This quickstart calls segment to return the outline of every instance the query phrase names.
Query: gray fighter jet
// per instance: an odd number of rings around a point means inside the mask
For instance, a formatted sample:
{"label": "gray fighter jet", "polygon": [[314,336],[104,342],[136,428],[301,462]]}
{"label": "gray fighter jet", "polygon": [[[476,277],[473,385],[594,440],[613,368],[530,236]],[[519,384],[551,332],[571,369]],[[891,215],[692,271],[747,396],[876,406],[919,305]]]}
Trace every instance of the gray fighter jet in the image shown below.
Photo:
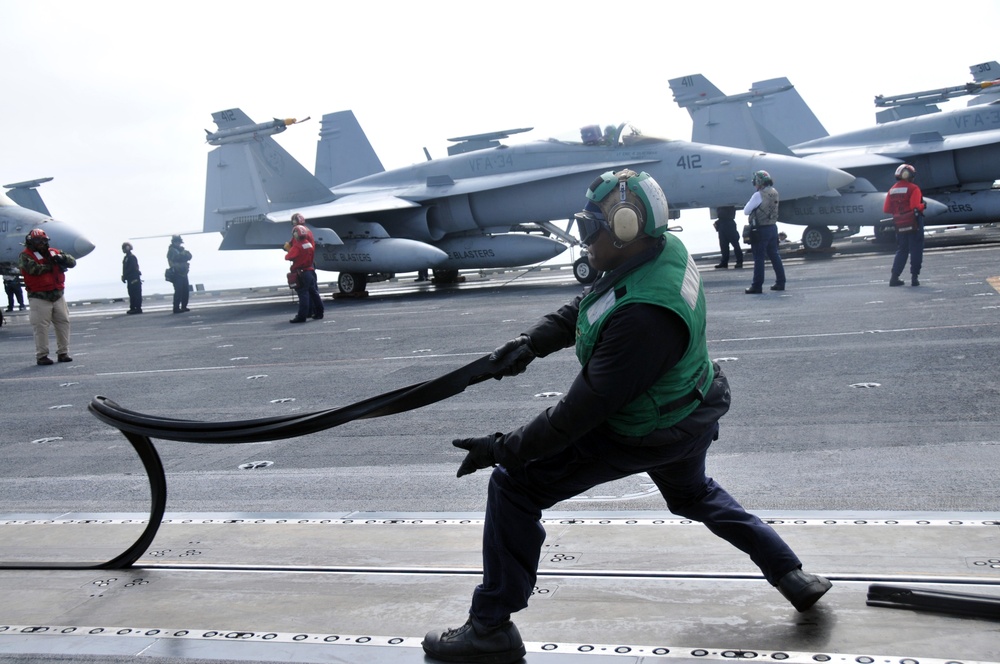
{"label": "gray fighter jet", "polygon": [[16,267],[19,254],[23,251],[25,236],[35,228],[42,228],[50,238],[50,245],[78,258],[88,255],[95,248],[93,244],[67,223],[53,219],[36,189],[40,185],[53,179],[51,177],[4,185],[8,192],[0,194],[0,270],[8,271]]}
{"label": "gray fighter jet", "polygon": [[[856,181],[841,189],[839,199],[796,201],[782,205],[780,221],[807,226],[801,241],[809,250],[829,247],[836,235],[856,234],[861,226],[873,226],[878,239],[888,239],[892,233],[882,224],[884,195],[894,180],[894,169],[903,162],[916,167],[918,183],[929,202],[926,224],[944,225],[991,222],[1000,216],[1000,191],[992,187],[1000,175],[1000,66],[995,61],[970,66],[974,81],[968,84],[889,97],[875,97],[878,124],[871,128],[830,136],[788,80],[782,77],[754,83],[748,93],[726,96],[700,74],[669,80],[677,104],[689,111],[693,121],[693,141],[800,156],[808,163],[820,163],[845,170],[856,176]],[[973,95],[967,107],[943,111],[936,104],[961,95]]]}
{"label": "gray fighter jet", "polygon": [[[751,176],[755,170],[766,170],[781,183],[784,196],[837,195],[854,177],[838,169],[788,156],[649,137],[627,125],[583,127],[580,140],[546,140],[507,146],[499,141],[526,128],[452,138],[448,156],[386,171],[351,111],[326,114],[322,120],[314,176],[271,138],[297,122],[292,119],[255,123],[238,108],[212,114],[218,130],[207,134],[207,143],[217,147],[208,154],[204,232],[223,232],[222,250],[278,248],[289,238],[292,213],[303,213],[317,240],[316,267],[339,272],[338,289],[345,294],[361,294],[368,283],[402,271],[433,270],[437,284],[456,279],[459,270],[531,265],[550,259],[577,242],[567,225],[565,231],[552,222],[568,220],[579,210],[584,191],[603,172],[627,167],[649,172],[665,190],[673,214],[692,208],[743,205],[752,193]],[[578,260],[576,277],[584,283],[593,276],[588,266]]]}

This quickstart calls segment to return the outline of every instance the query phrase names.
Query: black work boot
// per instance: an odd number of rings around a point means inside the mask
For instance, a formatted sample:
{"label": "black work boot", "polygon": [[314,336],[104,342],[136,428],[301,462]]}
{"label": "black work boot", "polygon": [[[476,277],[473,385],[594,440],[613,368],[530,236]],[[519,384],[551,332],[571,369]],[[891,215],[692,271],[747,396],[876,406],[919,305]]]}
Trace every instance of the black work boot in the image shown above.
{"label": "black work boot", "polygon": [[795,569],[785,575],[779,580],[777,588],[786,599],[800,612],[804,612],[813,606],[832,586],[831,582],[822,576],[807,573],[800,569]]}
{"label": "black work boot", "polygon": [[917,275],[913,274],[912,276],[911,274],[911,286],[915,287],[920,285]]}
{"label": "black work boot", "polygon": [[447,662],[458,662],[476,664],[512,664],[521,660],[525,654],[525,647],[516,627],[510,620],[496,627],[485,627],[470,615],[467,622],[460,627],[440,632],[436,631],[428,632],[422,643],[423,650],[431,658]]}
{"label": "black work boot", "polygon": [[901,286],[905,283],[900,279],[899,279],[898,275],[893,274],[889,282],[889,286],[892,287]]}

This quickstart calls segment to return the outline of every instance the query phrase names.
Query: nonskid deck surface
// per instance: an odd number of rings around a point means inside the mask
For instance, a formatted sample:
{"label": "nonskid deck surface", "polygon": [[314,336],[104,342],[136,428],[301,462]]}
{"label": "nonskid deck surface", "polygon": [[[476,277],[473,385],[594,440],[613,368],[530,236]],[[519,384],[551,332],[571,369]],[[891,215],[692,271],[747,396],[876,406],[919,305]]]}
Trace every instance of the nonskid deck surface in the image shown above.
{"label": "nonskid deck surface", "polygon": [[[698,525],[661,512],[627,514],[558,513],[543,520],[547,533],[537,586],[528,609],[514,617],[528,645],[528,660],[642,661],[750,658],[807,662],[837,661],[868,662],[1000,661],[1000,630],[996,621],[941,613],[865,606],[869,584],[880,583],[1000,597],[1000,522],[985,514],[764,514],[812,570],[833,579],[834,587],[813,611],[796,613],[743,555]],[[149,552],[130,570],[1,571],[0,579],[11,601],[0,610],[0,655],[77,653],[272,661],[423,661],[420,639],[427,630],[463,623],[472,589],[479,580],[481,514],[216,514],[169,514]],[[115,539],[127,544],[143,515],[9,515],[0,521],[6,563],[38,556],[65,561],[99,560],[111,553]]]}
{"label": "nonskid deck surface", "polygon": [[[796,613],[741,554],[704,530],[664,512],[663,500],[643,475],[603,485],[546,513],[546,540],[535,597],[515,618],[528,647],[527,660],[604,662],[742,660],[876,664],[1000,661],[1000,621],[865,605],[871,583],[1000,596],[1000,546],[995,475],[1000,463],[994,368],[1000,360],[1000,228],[978,232],[978,244],[929,239],[920,288],[888,288],[890,252],[855,247],[820,257],[787,257],[787,291],[747,297],[750,270],[713,270],[714,258],[699,259],[709,309],[708,350],[728,374],[735,399],[709,456],[710,474],[754,512],[771,520],[811,570],[831,577],[835,586],[813,611]],[[169,485],[166,521],[136,567],[124,570],[0,570],[0,661],[275,661],[424,662],[420,641],[428,630],[461,625],[480,574],[480,535],[487,474],[454,478],[461,456],[450,440],[520,426],[566,389],[580,368],[571,350],[540,359],[514,380],[487,381],[443,402],[400,415],[357,422],[303,437],[248,445],[202,445],[155,440]],[[140,412],[185,419],[223,421],[303,413],[340,406],[440,375],[481,357],[581,291],[568,271],[473,277],[454,289],[400,282],[372,285],[369,299],[332,301],[323,320],[289,326],[295,305],[290,292],[197,294],[187,315],[171,315],[167,304],[151,302],[145,316],[125,316],[125,303],[77,303],[71,308],[73,362],[38,368],[26,312],[11,313],[0,346],[6,420],[0,447],[0,561],[106,561],[132,542],[148,517],[149,487],[142,467],[120,433],[86,412],[98,393]]]}

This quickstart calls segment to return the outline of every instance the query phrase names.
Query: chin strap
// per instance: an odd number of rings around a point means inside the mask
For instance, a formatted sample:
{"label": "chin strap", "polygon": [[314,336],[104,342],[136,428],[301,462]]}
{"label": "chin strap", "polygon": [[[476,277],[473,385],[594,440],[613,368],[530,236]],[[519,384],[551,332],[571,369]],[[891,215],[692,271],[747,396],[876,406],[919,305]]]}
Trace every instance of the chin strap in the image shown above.
{"label": "chin strap", "polygon": [[150,438],[156,438],[202,444],[239,444],[292,438],[332,428],[351,421],[386,416],[419,408],[459,394],[468,386],[502,375],[507,368],[507,361],[492,362],[487,355],[443,376],[388,392],[344,407],[288,416],[225,422],[211,422],[177,419],[148,415],[123,408],[104,396],[95,396],[87,409],[102,421],[120,430],[136,451],[146,471],[151,491],[151,504],[149,521],[140,537],[122,553],[109,561],[96,563],[48,562],[0,562],[0,569],[119,569],[131,566],[150,548],[165,514],[167,491],[164,467]]}

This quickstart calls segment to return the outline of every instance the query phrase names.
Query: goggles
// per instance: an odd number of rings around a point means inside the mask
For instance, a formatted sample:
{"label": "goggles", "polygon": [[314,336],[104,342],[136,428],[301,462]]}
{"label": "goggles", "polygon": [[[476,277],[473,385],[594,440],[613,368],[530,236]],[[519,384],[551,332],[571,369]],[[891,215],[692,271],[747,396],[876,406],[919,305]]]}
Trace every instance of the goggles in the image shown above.
{"label": "goggles", "polygon": [[588,202],[583,211],[577,213],[573,216],[577,221],[579,227],[582,245],[589,246],[594,242],[601,231],[611,232],[610,227],[599,207],[592,202]]}

